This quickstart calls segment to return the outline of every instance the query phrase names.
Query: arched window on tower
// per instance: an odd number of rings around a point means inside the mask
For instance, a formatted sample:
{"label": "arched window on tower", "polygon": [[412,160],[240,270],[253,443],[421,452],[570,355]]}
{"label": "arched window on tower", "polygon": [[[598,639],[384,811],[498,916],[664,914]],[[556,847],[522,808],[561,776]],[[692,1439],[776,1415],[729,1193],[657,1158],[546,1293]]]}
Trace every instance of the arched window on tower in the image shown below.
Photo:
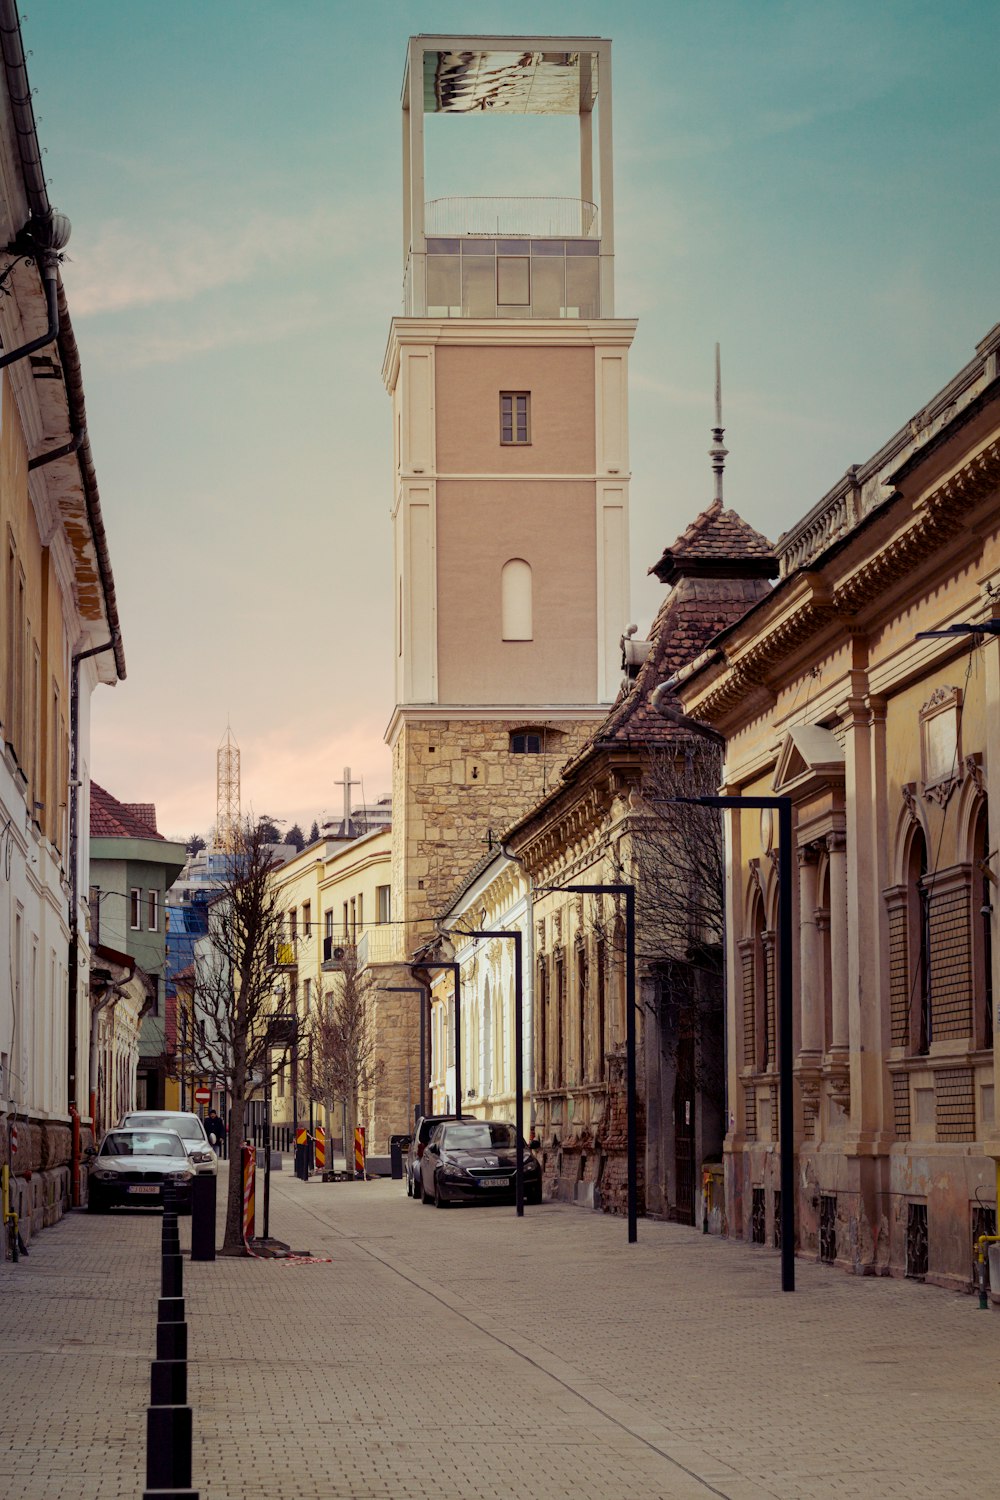
{"label": "arched window on tower", "polygon": [[502,639],[506,641],[533,640],[532,571],[530,564],[522,559],[516,558],[506,561],[501,572],[501,595]]}

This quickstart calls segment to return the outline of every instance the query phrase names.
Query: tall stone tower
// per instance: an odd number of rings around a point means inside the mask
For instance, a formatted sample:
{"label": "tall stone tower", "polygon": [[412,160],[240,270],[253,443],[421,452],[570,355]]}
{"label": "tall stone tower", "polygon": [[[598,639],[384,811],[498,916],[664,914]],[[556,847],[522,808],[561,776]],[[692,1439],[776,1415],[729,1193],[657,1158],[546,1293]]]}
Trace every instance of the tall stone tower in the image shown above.
{"label": "tall stone tower", "polygon": [[[392,401],[394,438],[395,708],[386,736],[393,753],[393,904],[401,950],[408,952],[429,932],[457,883],[485,851],[489,832],[499,833],[552,787],[560,767],[604,717],[620,680],[620,639],[629,614],[627,358],[636,323],[614,317],[614,249],[610,41],[596,38],[422,36],[410,38],[403,87],[404,314],[392,321],[383,374]],[[562,197],[447,197],[425,202],[425,116],[470,112],[571,116],[580,169]],[[530,194],[532,155],[525,151],[523,180]]]}

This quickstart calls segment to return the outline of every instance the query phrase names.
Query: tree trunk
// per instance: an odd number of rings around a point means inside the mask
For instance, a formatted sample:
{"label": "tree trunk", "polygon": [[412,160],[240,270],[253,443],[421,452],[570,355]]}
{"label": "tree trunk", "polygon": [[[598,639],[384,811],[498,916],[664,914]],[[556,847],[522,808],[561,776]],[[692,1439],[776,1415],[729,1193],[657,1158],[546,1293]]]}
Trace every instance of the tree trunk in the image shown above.
{"label": "tree trunk", "polygon": [[233,1071],[232,1104],[229,1126],[229,1168],[226,1218],[224,1240],[221,1253],[231,1255],[245,1253],[243,1230],[243,1146],[245,1138],[246,1072],[244,1057],[237,1057]]}

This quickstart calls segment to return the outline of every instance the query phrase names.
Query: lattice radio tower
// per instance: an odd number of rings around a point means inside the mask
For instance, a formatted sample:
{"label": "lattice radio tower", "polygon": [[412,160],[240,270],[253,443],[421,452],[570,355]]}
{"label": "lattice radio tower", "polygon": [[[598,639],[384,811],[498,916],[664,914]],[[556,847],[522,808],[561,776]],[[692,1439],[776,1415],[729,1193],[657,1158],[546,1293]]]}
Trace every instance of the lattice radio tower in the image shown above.
{"label": "lattice radio tower", "polygon": [[217,751],[217,795],[216,844],[217,849],[230,852],[234,849],[241,816],[240,787],[240,750],[228,724],[226,734]]}

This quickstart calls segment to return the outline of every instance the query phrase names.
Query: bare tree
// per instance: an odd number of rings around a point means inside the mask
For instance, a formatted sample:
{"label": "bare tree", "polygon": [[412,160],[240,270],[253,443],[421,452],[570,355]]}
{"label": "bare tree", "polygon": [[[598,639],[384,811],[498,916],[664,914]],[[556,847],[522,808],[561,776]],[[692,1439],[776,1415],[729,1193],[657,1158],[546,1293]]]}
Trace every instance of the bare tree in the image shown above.
{"label": "bare tree", "polygon": [[312,1025],[312,1066],[313,1096],[325,1107],[328,1133],[334,1100],[339,1098],[345,1101],[345,1155],[349,1164],[354,1133],[362,1101],[373,1093],[385,1073],[385,1061],[376,1057],[372,1010],[375,984],[370,972],[359,970],[352,950],[348,950],[333,986],[317,996]]}
{"label": "bare tree", "polygon": [[280,968],[283,915],[271,873],[274,866],[266,824],[247,819],[238,826],[228,858],[228,867],[208,914],[208,940],[198,946],[195,964],[195,1036],[192,1051],[199,1070],[223,1077],[231,1097],[228,1198],[223,1253],[237,1254],[243,1249],[241,1164],[246,1104],[255,1089],[255,1080],[269,1081],[274,1051],[285,1051],[292,1040],[287,1018],[275,1010],[274,991]]}
{"label": "bare tree", "polygon": [[632,846],[638,892],[637,955],[650,975],[658,979],[661,1039],[670,1047],[686,1035],[694,1038],[697,1084],[703,1091],[721,1101],[724,1084],[722,1021],[723,998],[724,858],[721,811],[674,800],[717,794],[721,776],[721,751],[703,739],[680,735],[673,745],[651,749],[632,826]]}

